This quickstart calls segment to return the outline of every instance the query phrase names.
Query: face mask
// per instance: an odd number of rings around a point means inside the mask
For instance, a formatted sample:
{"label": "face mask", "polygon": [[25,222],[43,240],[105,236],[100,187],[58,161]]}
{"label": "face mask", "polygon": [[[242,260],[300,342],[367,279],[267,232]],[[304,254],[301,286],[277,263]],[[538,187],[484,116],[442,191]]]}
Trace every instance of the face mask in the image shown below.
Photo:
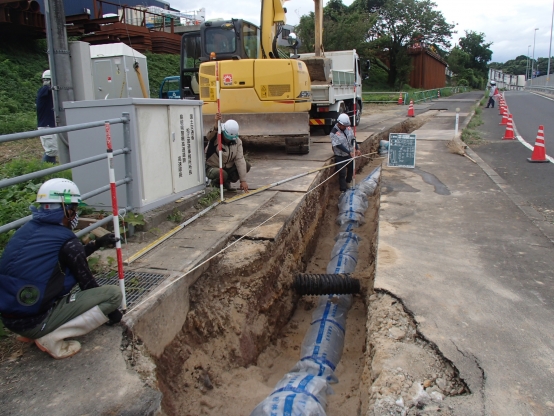
{"label": "face mask", "polygon": [[78,213],[76,213],[74,219],[70,221],[71,230],[73,230],[77,227],[79,219],[79,217]]}

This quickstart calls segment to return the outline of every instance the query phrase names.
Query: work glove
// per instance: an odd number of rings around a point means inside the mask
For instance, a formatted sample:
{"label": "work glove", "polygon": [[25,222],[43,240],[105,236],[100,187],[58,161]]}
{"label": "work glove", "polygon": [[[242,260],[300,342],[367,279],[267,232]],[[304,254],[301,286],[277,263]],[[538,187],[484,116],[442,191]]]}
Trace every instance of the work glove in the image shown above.
{"label": "work glove", "polygon": [[113,233],[110,233],[96,239],[95,242],[96,249],[98,249],[104,247],[114,247],[115,245],[119,240]]}
{"label": "work glove", "polygon": [[115,310],[106,316],[110,319],[109,320],[107,323],[108,326],[114,325],[120,322],[123,316],[122,312],[118,309]]}

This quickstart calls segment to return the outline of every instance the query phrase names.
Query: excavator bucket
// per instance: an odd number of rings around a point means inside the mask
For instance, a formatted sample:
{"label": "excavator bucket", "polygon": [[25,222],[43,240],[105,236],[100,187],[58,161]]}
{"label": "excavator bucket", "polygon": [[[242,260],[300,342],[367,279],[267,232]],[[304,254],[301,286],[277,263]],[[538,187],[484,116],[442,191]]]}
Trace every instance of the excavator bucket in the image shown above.
{"label": "excavator bucket", "polygon": [[[270,141],[280,142],[284,144],[286,152],[292,154],[305,154],[309,152],[309,114],[306,112],[295,112],[293,113],[243,113],[223,114],[223,121],[232,119],[238,122],[239,126],[239,135],[242,141],[249,143],[261,142],[266,143]],[[213,116],[204,114],[204,132],[207,133],[212,127],[214,123]]]}

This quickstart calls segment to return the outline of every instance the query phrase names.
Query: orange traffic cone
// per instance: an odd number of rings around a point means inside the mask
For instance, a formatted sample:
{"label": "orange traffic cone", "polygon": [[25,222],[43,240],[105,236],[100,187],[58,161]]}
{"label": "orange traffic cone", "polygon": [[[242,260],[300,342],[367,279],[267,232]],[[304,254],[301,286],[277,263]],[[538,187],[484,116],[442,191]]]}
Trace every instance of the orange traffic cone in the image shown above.
{"label": "orange traffic cone", "polygon": [[409,106],[407,117],[415,117],[415,114],[413,100],[411,100]]}
{"label": "orange traffic cone", "polygon": [[403,98],[402,93],[400,93],[398,101],[398,105],[403,105]]}
{"label": "orange traffic cone", "polygon": [[530,162],[535,163],[544,163],[550,161],[546,157],[546,152],[544,138],[544,129],[543,125],[540,125],[536,139],[535,146],[534,146],[531,158],[526,159]]}
{"label": "orange traffic cone", "polygon": [[512,114],[510,114],[508,120],[508,122],[506,128],[505,134],[503,138],[503,140],[515,140],[513,125],[513,118]]}
{"label": "orange traffic cone", "polygon": [[441,98],[441,92],[439,88],[437,95],[437,98]]}
{"label": "orange traffic cone", "polygon": [[507,111],[502,113],[502,119],[500,123],[498,124],[503,125],[507,125],[509,119]]}
{"label": "orange traffic cone", "polygon": [[500,100],[499,105],[499,115],[503,115],[503,109],[505,105],[504,101]]}

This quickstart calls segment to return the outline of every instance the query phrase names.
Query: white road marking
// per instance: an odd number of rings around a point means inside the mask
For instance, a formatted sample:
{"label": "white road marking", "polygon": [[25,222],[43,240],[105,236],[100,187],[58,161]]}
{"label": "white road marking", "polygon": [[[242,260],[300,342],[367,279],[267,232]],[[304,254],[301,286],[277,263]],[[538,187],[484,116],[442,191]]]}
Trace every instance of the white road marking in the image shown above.
{"label": "white road marking", "polygon": [[[519,133],[516,127],[515,122],[513,122],[513,128],[516,136],[519,142],[521,143],[530,150],[533,151],[534,147],[534,146],[527,142]],[[546,155],[546,158],[552,163],[554,163],[554,158],[550,157],[551,156]],[[543,96],[539,94],[533,94],[535,95],[543,97]],[[544,97],[545,98],[554,101],[554,99],[551,99],[547,97]]]}

